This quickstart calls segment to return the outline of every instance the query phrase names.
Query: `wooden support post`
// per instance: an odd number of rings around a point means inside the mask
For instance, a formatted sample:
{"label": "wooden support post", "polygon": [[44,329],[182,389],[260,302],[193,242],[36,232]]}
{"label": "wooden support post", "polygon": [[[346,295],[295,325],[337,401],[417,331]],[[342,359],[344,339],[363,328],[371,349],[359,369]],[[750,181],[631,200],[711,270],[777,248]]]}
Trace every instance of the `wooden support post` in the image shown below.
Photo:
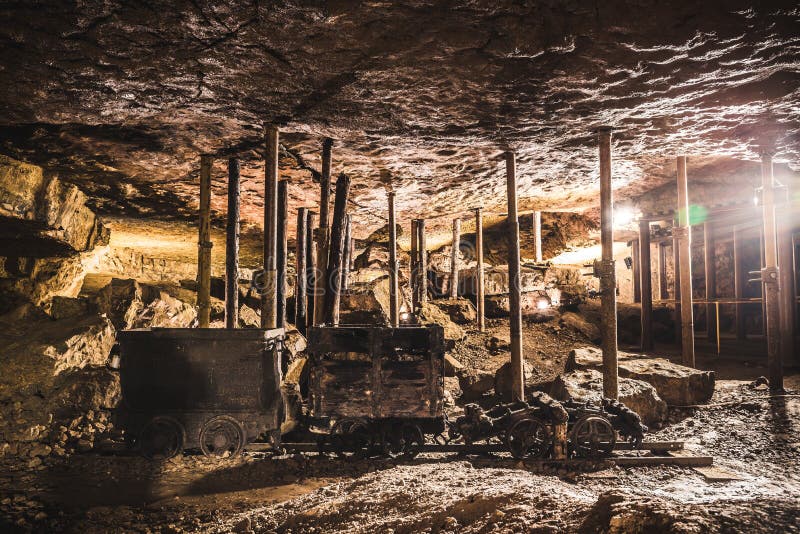
{"label": "wooden support post", "polygon": [[692,294],[691,243],[691,226],[689,214],[688,182],[686,164],[686,156],[677,157],[678,194],[677,225],[678,237],[680,273],[681,331],[682,360],[684,365],[694,368],[695,364],[694,332]]}
{"label": "wooden support post", "polygon": [[322,163],[322,169],[320,181],[320,197],[319,228],[317,232],[316,276],[315,297],[315,324],[320,324],[324,321],[323,312],[326,291],[328,284],[325,279],[329,257],[330,230],[329,225],[329,216],[331,181],[331,164],[333,140],[327,137],[323,142]]}
{"label": "wooden support post", "polygon": [[285,179],[278,183],[277,208],[276,251],[276,328],[286,328],[287,321],[286,302],[287,298],[286,289],[287,255],[288,257],[287,244],[287,220],[288,198],[288,183]]}
{"label": "wooden support post", "polygon": [[307,290],[307,227],[308,209],[304,207],[300,207],[297,214],[295,248],[295,269],[296,273],[295,284],[295,318],[294,323],[299,332],[305,336],[307,332],[306,326],[307,316],[307,310],[306,301],[308,288]]}
{"label": "wooden support post", "polygon": [[476,223],[475,236],[475,252],[477,263],[475,278],[476,284],[476,304],[478,328],[482,333],[485,329],[484,292],[484,269],[483,246],[483,231],[482,208],[475,208],[475,219]]}
{"label": "wooden support post", "polygon": [[611,127],[602,127],[598,132],[600,179],[601,258],[600,273],[601,323],[603,370],[603,389],[605,398],[618,399],[618,359],[616,280],[613,247],[613,205],[612,180]]}
{"label": "wooden support post", "polygon": [[512,401],[525,400],[524,381],[524,368],[521,335],[522,326],[521,303],[520,256],[519,226],[517,204],[517,184],[515,156],[513,152],[506,152],[507,195],[508,203],[507,234],[509,255],[508,266],[510,317],[511,370],[512,378],[511,391]]}
{"label": "wooden support post", "polygon": [[238,158],[230,158],[228,164],[228,196],[226,234],[226,275],[225,298],[225,326],[230,329],[238,327],[238,297],[239,289],[238,285],[239,255],[240,181],[240,170]]}
{"label": "wooden support post", "polygon": [[200,184],[199,207],[200,214],[199,223],[198,256],[198,293],[197,297],[198,319],[198,327],[203,328],[208,328],[210,323],[210,315],[211,307],[210,294],[211,272],[211,253],[213,245],[211,241],[211,223],[210,210],[211,188],[211,172],[213,164],[213,157],[209,155],[201,155],[200,164]]}
{"label": "wooden support post", "polygon": [[274,126],[266,126],[265,145],[265,190],[264,213],[264,247],[263,251],[264,273],[263,286],[261,290],[262,305],[261,320],[261,327],[267,329],[276,328],[278,323],[277,310],[277,247],[278,171],[278,149],[279,137],[278,128]]}
{"label": "wooden support post", "polygon": [[659,300],[668,300],[670,296],[668,290],[668,284],[666,270],[666,243],[661,241],[658,245],[659,278]]}
{"label": "wooden support post", "polygon": [[793,214],[788,187],[785,190],[785,195],[782,199],[782,205],[778,219],[777,259],[780,270],[781,334],[782,360],[785,366],[796,362],[796,357],[800,355],[795,353],[796,349],[794,331],[796,308],[796,295],[793,234]]}
{"label": "wooden support post", "polygon": [[330,251],[324,285],[325,289],[324,310],[322,317],[323,324],[338,325],[338,312],[341,287],[341,271],[343,263],[345,246],[344,235],[344,230],[348,197],[350,185],[350,178],[342,172],[337,180],[333,218],[330,235]]}
{"label": "wooden support post", "polygon": [[682,348],[682,339],[681,318],[682,316],[680,296],[681,292],[681,269],[679,253],[680,247],[677,234],[679,233],[676,223],[673,227],[673,241],[672,245],[673,259],[673,296],[675,303],[673,316],[675,328],[675,341],[678,346]]}
{"label": "wooden support post", "polygon": [[315,324],[315,308],[316,304],[315,297],[316,280],[318,271],[316,257],[316,248],[313,237],[314,235],[316,213],[308,209],[306,216],[306,275],[306,331]]}
{"label": "wooden support post", "polygon": [[[345,216],[344,245],[341,272],[341,291],[347,291],[349,284],[350,258],[351,258],[351,223],[352,219],[351,215],[347,214]],[[338,317],[338,304],[336,316]]]}
{"label": "wooden support post", "polygon": [[704,267],[706,303],[706,323],[707,337],[710,341],[716,339],[717,334],[716,329],[717,318],[716,317],[716,305],[712,302],[716,297],[716,263],[714,231],[714,227],[710,221],[705,221],[704,226]]}
{"label": "wooden support post", "polygon": [[775,210],[774,203],[774,189],[772,153],[767,150],[761,153],[762,161],[762,198],[764,233],[764,256],[765,262],[762,271],[762,278],[766,310],[765,324],[766,328],[769,375],[769,385],[772,392],[783,392],[783,367],[781,346],[780,287],[780,275],[778,265]]}
{"label": "wooden support post", "polygon": [[534,235],[535,251],[535,261],[540,264],[543,260],[542,247],[542,232],[541,215],[541,211],[534,211],[533,216]]}
{"label": "wooden support post", "polygon": [[416,313],[420,305],[419,296],[419,246],[418,239],[419,235],[418,228],[418,220],[414,218],[411,222],[411,241],[410,264],[410,278],[412,305],[412,310]]}
{"label": "wooden support post", "polygon": [[744,297],[744,290],[746,282],[747,273],[743,265],[743,254],[744,248],[743,229],[734,225],[733,232],[734,296],[737,302],[735,305],[735,325],[736,335],[738,340],[746,340],[745,306],[741,301]]}
{"label": "wooden support post", "polygon": [[450,297],[454,299],[458,297],[459,269],[460,234],[461,228],[461,220],[457,218],[453,220],[453,237],[451,255],[451,266],[450,289]]}
{"label": "wooden support post", "polygon": [[639,255],[641,264],[639,269],[640,273],[641,299],[641,345],[643,351],[654,350],[653,334],[652,307],[653,307],[652,296],[651,244],[650,241],[650,225],[648,221],[642,220],[639,223]]}
{"label": "wooden support post", "polygon": [[641,303],[641,274],[640,276],[641,266],[639,240],[632,240],[631,245],[632,280],[633,290],[633,299],[634,303]]}
{"label": "wooden support post", "polygon": [[427,251],[425,229],[425,220],[420,218],[417,222],[418,239],[418,265],[419,287],[419,301],[420,305],[425,304],[428,299],[427,256]]}
{"label": "wooden support post", "polygon": [[389,250],[390,300],[390,325],[395,328],[399,326],[399,300],[398,296],[399,292],[398,274],[397,247],[396,214],[395,211],[395,192],[392,190],[388,192],[388,210]]}

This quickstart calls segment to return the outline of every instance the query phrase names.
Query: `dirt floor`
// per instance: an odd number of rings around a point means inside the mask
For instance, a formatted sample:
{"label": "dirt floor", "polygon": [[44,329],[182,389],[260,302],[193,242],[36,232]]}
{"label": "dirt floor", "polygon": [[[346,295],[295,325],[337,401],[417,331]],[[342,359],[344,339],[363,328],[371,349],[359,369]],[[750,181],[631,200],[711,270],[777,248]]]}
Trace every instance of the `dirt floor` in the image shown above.
{"label": "dirt floor", "polygon": [[[548,532],[800,532],[800,374],[789,375],[786,384],[790,395],[771,398],[766,390],[751,388],[752,380],[765,372],[761,358],[743,359],[703,356],[735,377],[717,381],[717,391],[708,407],[671,410],[667,427],[648,436],[648,440],[685,440],[687,454],[712,454],[716,469],[702,473],[691,468],[661,467],[620,469],[606,464],[591,470],[546,467],[513,460],[510,456],[474,457],[425,454],[413,460],[346,460],[309,454],[273,458],[262,453],[249,453],[240,458],[212,460],[199,456],[187,456],[156,464],[134,456],[76,454],[67,460],[53,457],[18,465],[6,459],[0,467],[0,530],[88,532],[128,531],[173,532],[187,531],[312,533],[333,532]],[[558,370],[572,345],[585,342],[575,332],[560,338],[557,323],[526,326],[525,352],[536,359],[544,375]],[[458,351],[467,364],[493,370],[507,358],[506,351],[482,358],[478,348],[488,340],[473,332]],[[490,324],[488,338],[507,335],[501,322]],[[713,477],[735,479],[716,482]]]}

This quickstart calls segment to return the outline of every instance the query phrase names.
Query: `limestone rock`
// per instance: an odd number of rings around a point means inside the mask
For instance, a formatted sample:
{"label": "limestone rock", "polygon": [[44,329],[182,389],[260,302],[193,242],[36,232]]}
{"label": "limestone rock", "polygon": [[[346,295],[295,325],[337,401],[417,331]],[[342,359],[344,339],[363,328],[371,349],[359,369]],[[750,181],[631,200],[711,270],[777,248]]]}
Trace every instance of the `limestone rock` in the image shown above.
{"label": "limestone rock", "polygon": [[437,306],[430,301],[423,303],[418,312],[418,318],[421,324],[436,324],[440,326],[444,329],[444,336],[445,342],[448,347],[452,347],[457,342],[464,340],[466,335],[462,328],[449,319],[451,318],[446,314]]}
{"label": "limestone rock", "polygon": [[284,343],[291,359],[294,359],[303,354],[307,347],[307,340],[296,328],[290,327],[286,330]]}
{"label": "limestone rock", "polygon": [[453,356],[449,354],[445,354],[444,360],[445,376],[448,377],[453,377],[464,370],[464,366]]}
{"label": "limestone rock", "polygon": [[390,311],[389,302],[389,277],[386,275],[366,283],[353,282],[348,290],[342,293],[340,304],[340,324],[388,324]]}
{"label": "limestone rock", "polygon": [[684,534],[710,532],[718,530],[719,525],[705,510],[697,509],[691,505],[651,497],[633,496],[619,490],[612,490],[601,494],[586,516],[578,530],[581,534],[599,532],[611,534],[638,533],[680,533]]}
{"label": "limestone rock", "polygon": [[136,317],[132,325],[133,328],[161,327],[168,328],[186,328],[192,325],[196,319],[196,310],[194,306],[186,303],[171,296],[167,292],[161,291],[158,298],[146,305]]}
{"label": "limestone rock", "polygon": [[475,308],[469,300],[464,298],[457,298],[455,299],[437,299],[432,302],[446,313],[447,313],[452,321],[458,324],[467,324],[476,323],[477,315]]}
{"label": "limestone rock", "polygon": [[238,322],[240,328],[260,328],[261,322],[260,312],[246,305],[243,304],[239,306]]}
{"label": "limestone rock", "polygon": [[86,315],[94,310],[94,306],[90,300],[84,297],[70,297],[54,296],[51,301],[49,310],[49,314],[52,318],[58,320],[73,317]]}
{"label": "limestone rock", "polygon": [[[667,412],[667,403],[662,400],[653,386],[643,381],[629,378],[619,378],[619,401],[632,410],[638,413],[646,425],[656,425],[666,420]],[[581,402],[590,400],[598,402],[603,398],[602,372],[592,369],[584,369],[575,371],[559,376],[553,383],[549,393],[557,400],[567,400],[571,399]]]}
{"label": "limestone rock", "polygon": [[491,372],[478,369],[479,370],[471,370],[462,372],[457,375],[459,386],[462,391],[462,400],[473,400],[477,399],[493,390],[494,386],[494,376]]}
{"label": "limestone rock", "polygon": [[566,312],[561,315],[560,320],[563,325],[571,328],[579,332],[592,342],[599,342],[601,335],[600,331],[597,325],[588,321],[581,316],[573,312]]}
{"label": "limestone rock", "polygon": [[118,373],[110,371],[104,366],[94,366],[62,373],[57,379],[52,392],[48,397],[49,409],[58,416],[66,412],[71,415],[84,414],[91,410],[98,410],[115,408],[121,397],[121,390]]}
{"label": "limestone rock", "polygon": [[[529,318],[546,320],[554,318],[557,314],[557,310],[550,306],[550,299],[544,291],[522,292],[520,302],[522,315]],[[508,317],[510,312],[510,302],[508,294],[498,294],[485,296],[485,312],[486,316],[491,318]],[[547,308],[539,308],[539,302],[547,302]]]}
{"label": "limestone rock", "polygon": [[[510,402],[512,398],[511,392],[512,386],[511,362],[506,362],[495,371],[495,394],[506,402]],[[525,363],[523,367],[523,377],[526,396],[535,391],[548,391],[550,388],[551,380],[545,379],[541,375],[536,373],[532,365]]]}
{"label": "limestone rock", "polygon": [[[508,271],[507,267],[501,266],[486,268],[484,272],[484,294],[487,296],[508,294],[509,290],[508,275]],[[522,293],[543,290],[545,289],[543,269],[522,268],[520,275],[520,285]],[[473,295],[477,293],[476,276],[476,268],[469,269],[460,271],[459,278],[459,294],[469,295]]]}
{"label": "limestone rock", "polygon": [[98,311],[105,314],[116,328],[120,330],[131,328],[137,316],[145,308],[142,299],[142,289],[137,280],[113,278],[108,285],[99,291],[95,298]]}
{"label": "limestone rock", "polygon": [[7,218],[0,230],[0,255],[40,258],[50,256],[63,256],[92,249],[98,244],[107,244],[109,233],[92,210],[86,206],[86,197],[76,186],[65,184],[56,177],[43,172],[42,168],[28,164],[0,155],[0,216]]}
{"label": "limestone rock", "polygon": [[[662,358],[653,358],[643,355],[619,351],[618,355],[619,377],[631,378],[644,381],[654,386],[659,395],[667,404],[676,406],[697,404],[707,402],[713,395],[715,383],[715,373],[711,371],[703,371],[676,364]],[[567,370],[587,368],[602,369],[602,351],[594,346],[571,350],[567,364]]]}

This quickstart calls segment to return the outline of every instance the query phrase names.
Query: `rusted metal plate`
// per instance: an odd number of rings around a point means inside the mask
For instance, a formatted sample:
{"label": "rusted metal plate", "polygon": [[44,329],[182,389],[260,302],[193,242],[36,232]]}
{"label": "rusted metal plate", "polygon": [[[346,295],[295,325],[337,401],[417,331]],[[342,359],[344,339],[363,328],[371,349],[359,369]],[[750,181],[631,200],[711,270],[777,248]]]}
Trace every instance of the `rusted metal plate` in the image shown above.
{"label": "rusted metal plate", "polygon": [[309,351],[311,358],[310,403],[314,417],[430,418],[441,417],[443,408],[444,342],[441,327],[405,327],[395,328],[381,327],[341,326],[312,328],[309,332]]}
{"label": "rusted metal plate", "polygon": [[276,338],[282,336],[283,330],[229,329],[146,329],[125,331],[118,333],[121,354],[120,377],[125,407],[130,410],[150,412],[176,410],[257,411],[272,407],[280,398],[280,350],[273,350]]}

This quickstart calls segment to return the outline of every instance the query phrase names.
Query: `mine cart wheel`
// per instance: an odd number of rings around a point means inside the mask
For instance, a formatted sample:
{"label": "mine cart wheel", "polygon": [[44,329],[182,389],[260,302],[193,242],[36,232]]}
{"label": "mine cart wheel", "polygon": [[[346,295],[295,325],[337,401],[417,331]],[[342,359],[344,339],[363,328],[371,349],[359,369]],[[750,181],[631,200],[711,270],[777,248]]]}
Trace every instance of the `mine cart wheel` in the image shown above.
{"label": "mine cart wheel", "polygon": [[364,457],[372,444],[371,436],[366,421],[355,419],[343,419],[335,424],[331,431],[330,438],[333,449],[340,458]]}
{"label": "mine cart wheel", "polygon": [[537,419],[529,418],[524,418],[515,422],[508,431],[505,438],[506,445],[514,458],[521,459],[525,459],[545,456],[549,450],[551,443],[551,437],[547,426]]}
{"label": "mine cart wheel", "polygon": [[416,425],[407,423],[402,426],[399,433],[402,453],[406,458],[415,458],[424,444],[424,435],[421,429]]}
{"label": "mine cart wheel", "polygon": [[140,453],[145,457],[152,460],[166,460],[174,457],[183,450],[184,442],[184,434],[183,429],[179,422],[170,417],[162,416],[154,418],[145,425],[140,434],[138,440]]}
{"label": "mine cart wheel", "polygon": [[229,416],[221,415],[212,418],[205,422],[201,430],[199,438],[200,446],[201,450],[205,456],[219,457],[228,456],[233,457],[242,453],[246,440],[245,432],[241,424],[233,418]]}
{"label": "mine cart wheel", "polygon": [[613,450],[616,442],[616,433],[611,424],[606,418],[598,416],[586,416],[578,421],[572,431],[570,437],[572,451],[579,457],[596,457],[610,454]]}

